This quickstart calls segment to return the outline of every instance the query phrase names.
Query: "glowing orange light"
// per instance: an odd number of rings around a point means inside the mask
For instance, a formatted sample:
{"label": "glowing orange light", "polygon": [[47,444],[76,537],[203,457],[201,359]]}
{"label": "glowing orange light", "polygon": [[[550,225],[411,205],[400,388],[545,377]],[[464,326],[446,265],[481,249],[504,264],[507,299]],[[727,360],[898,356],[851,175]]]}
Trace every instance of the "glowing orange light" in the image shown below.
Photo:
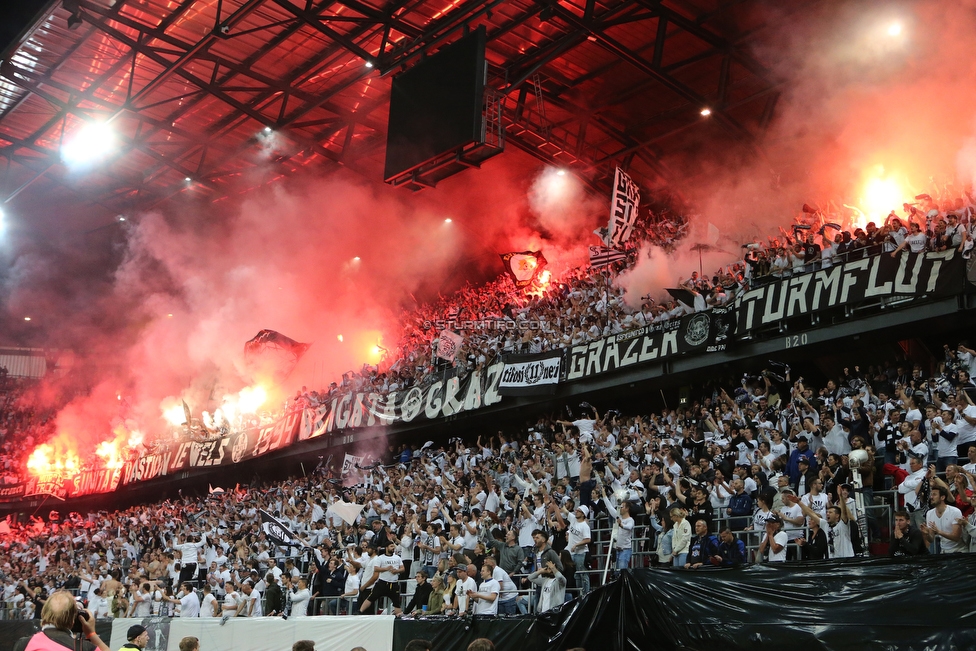
{"label": "glowing orange light", "polygon": [[883,166],[877,166],[866,175],[862,192],[861,207],[863,214],[851,220],[853,225],[863,228],[868,221],[883,222],[886,216],[893,210],[900,209],[906,198],[912,196],[911,192],[904,190],[894,174],[886,174]]}
{"label": "glowing orange light", "polygon": [[163,409],[163,417],[170,425],[178,427],[186,422],[185,413],[181,403],[178,403]]}
{"label": "glowing orange light", "polygon": [[337,338],[339,342],[343,342],[343,335],[338,333]]}
{"label": "glowing orange light", "polygon": [[902,32],[902,28],[901,24],[896,22],[889,26],[887,33],[891,36],[899,36]]}
{"label": "glowing orange light", "polygon": [[710,115],[711,115],[712,111],[708,108],[703,108],[700,112],[701,115],[706,117]]}

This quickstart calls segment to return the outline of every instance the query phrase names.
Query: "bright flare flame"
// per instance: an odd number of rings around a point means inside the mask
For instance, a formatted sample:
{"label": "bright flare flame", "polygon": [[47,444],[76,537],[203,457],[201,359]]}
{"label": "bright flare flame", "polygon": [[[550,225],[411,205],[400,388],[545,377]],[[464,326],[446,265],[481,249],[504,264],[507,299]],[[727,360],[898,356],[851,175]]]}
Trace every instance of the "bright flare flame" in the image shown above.
{"label": "bright flare flame", "polygon": [[267,400],[267,391],[261,386],[246,387],[239,392],[238,396],[238,406],[243,414],[255,413]]}
{"label": "bright flare flame", "polygon": [[76,453],[70,450],[64,453],[63,457],[57,458],[57,453],[51,444],[42,444],[36,448],[27,460],[27,468],[31,473],[40,478],[49,478],[53,476],[64,475],[72,476],[79,471],[81,466],[80,461]]}
{"label": "bright flare flame", "polygon": [[906,192],[892,175],[884,176],[884,169],[879,167],[878,171],[866,180],[863,191],[862,209],[865,217],[854,221],[865,221],[856,225],[863,228],[867,221],[883,222],[890,212],[901,207],[905,200],[912,193]]}
{"label": "bright flare flame", "polygon": [[106,468],[112,470],[118,469],[122,467],[124,463],[117,439],[116,441],[104,441],[96,447],[96,454],[103,459]]}
{"label": "bright flare flame", "polygon": [[185,413],[181,404],[176,404],[163,410],[163,417],[170,425],[178,427],[185,423],[186,421]]}
{"label": "bright flare flame", "polygon": [[899,36],[902,32],[902,28],[901,24],[896,22],[889,26],[887,33],[891,36]]}

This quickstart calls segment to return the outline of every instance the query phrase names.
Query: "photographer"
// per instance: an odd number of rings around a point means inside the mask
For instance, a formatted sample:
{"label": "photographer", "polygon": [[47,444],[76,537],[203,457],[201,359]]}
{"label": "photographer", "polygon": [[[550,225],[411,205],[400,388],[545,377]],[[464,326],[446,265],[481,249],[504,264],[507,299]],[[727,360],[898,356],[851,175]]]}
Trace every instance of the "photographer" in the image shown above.
{"label": "photographer", "polygon": [[[44,604],[41,613],[41,631],[30,637],[21,638],[13,645],[13,651],[23,651],[27,649],[43,651],[57,651],[62,648],[77,650],[79,641],[81,651],[92,651],[97,648],[101,651],[110,651],[109,646],[95,633],[95,621],[89,611],[80,611],[73,596],[66,591],[60,590],[53,593]],[[75,633],[79,633],[83,639],[76,639]]]}

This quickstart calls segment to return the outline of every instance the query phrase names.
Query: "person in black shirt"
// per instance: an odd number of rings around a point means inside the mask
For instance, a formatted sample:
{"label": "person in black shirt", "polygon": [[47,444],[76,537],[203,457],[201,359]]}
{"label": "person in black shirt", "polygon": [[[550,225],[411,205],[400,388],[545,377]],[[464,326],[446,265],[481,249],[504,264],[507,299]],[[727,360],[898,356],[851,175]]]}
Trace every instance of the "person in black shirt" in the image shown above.
{"label": "person in black shirt", "polygon": [[724,527],[720,533],[720,541],[717,554],[711,558],[712,564],[724,567],[731,567],[740,565],[746,562],[746,554],[744,542],[736,538],[729,527]]}
{"label": "person in black shirt", "polygon": [[426,580],[429,578],[425,570],[420,570],[415,574],[416,584],[415,591],[412,598],[405,608],[403,612],[408,614],[413,613],[422,612],[424,606],[428,605],[429,598],[433,591],[433,586]]}
{"label": "person in black shirt", "polygon": [[907,556],[922,555],[928,553],[923,534],[918,528],[911,524],[910,516],[907,511],[899,510],[894,513],[894,526],[892,540],[889,546],[889,556]]}
{"label": "person in black shirt", "polygon": [[704,519],[700,519],[695,522],[695,532],[691,540],[686,564],[684,566],[685,569],[696,569],[710,564],[712,557],[719,556],[719,541],[714,535],[710,535],[707,523]]}
{"label": "person in black shirt", "polygon": [[810,518],[810,526],[807,538],[798,537],[794,540],[801,549],[802,560],[823,560],[827,558],[827,554],[828,542],[826,534],[820,527],[820,521],[816,518]]}

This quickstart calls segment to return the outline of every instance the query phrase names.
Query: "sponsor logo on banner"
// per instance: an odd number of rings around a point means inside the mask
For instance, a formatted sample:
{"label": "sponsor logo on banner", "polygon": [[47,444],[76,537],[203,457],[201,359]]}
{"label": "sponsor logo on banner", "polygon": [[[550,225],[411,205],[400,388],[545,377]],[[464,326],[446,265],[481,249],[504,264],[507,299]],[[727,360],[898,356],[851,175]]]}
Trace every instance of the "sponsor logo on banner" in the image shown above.
{"label": "sponsor logo on banner", "polygon": [[504,395],[527,395],[553,392],[560,379],[561,364],[563,355],[562,351],[542,356],[506,356],[505,365],[499,385],[499,394]]}
{"label": "sponsor logo on banner", "polygon": [[879,255],[822,270],[804,274],[754,288],[746,292],[736,301],[738,322],[737,332],[746,332],[765,325],[786,319],[861,301],[886,298],[947,295],[960,290],[964,262],[959,254],[953,250],[915,254],[903,253],[894,259],[889,255]]}

